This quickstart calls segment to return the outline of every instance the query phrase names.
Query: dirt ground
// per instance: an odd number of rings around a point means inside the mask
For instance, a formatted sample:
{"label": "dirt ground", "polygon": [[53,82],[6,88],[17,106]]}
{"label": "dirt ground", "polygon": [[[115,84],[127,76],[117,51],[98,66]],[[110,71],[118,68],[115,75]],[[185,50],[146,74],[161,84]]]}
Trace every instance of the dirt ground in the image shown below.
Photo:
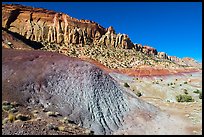
{"label": "dirt ground", "polygon": [[[114,73],[110,74],[124,87],[124,83],[128,83],[130,87],[126,87],[135,93],[139,92],[143,95],[138,98],[143,100],[160,108],[164,112],[170,116],[171,121],[175,121],[173,126],[170,121],[169,125],[165,128],[172,131],[173,134],[181,134],[198,135],[202,135],[202,99],[199,99],[198,94],[193,92],[197,90],[202,92],[202,72],[195,72],[193,73],[183,73],[179,75],[160,76],[148,77],[133,77],[122,74]],[[149,132],[145,131],[142,131],[145,126],[142,128],[137,126],[138,132],[137,130],[137,134],[165,134],[165,130],[158,125],[168,125],[168,124],[164,122],[169,122],[166,118],[166,116],[159,115],[160,119],[165,118],[161,122],[154,125],[154,128],[149,128]],[[186,94],[191,95],[195,102],[177,102],[176,97],[177,95],[186,93],[184,91],[189,92]],[[123,133],[122,131],[115,133],[118,134],[136,134],[130,129],[125,129]],[[141,121],[141,119],[135,118],[130,121]],[[159,126],[157,130],[155,126]],[[166,134],[172,133],[170,131]],[[153,123],[149,123],[150,126]],[[146,129],[148,128],[147,125]],[[188,84],[183,84],[186,83]]]}

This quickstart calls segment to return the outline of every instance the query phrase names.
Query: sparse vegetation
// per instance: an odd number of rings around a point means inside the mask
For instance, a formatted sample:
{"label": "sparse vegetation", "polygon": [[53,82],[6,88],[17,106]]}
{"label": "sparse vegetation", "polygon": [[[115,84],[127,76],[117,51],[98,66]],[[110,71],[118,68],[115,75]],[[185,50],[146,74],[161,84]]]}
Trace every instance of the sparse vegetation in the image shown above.
{"label": "sparse vegetation", "polygon": [[49,111],[47,112],[47,116],[51,116],[55,117],[58,116],[54,113],[56,112]]}
{"label": "sparse vegetation", "polygon": [[136,78],[137,81],[139,78]]}
{"label": "sparse vegetation", "polygon": [[9,120],[8,118],[4,118],[2,121],[2,125],[6,124]]}
{"label": "sparse vegetation", "polygon": [[184,94],[188,94],[188,92],[186,91],[184,91]]}
{"label": "sparse vegetation", "polygon": [[184,94],[188,94],[188,93],[187,89],[184,89]]}
{"label": "sparse vegetation", "polygon": [[194,98],[193,100],[192,96],[188,95],[184,94],[186,95],[180,95],[182,94],[176,96],[177,103],[178,102],[194,102]]}
{"label": "sparse vegetation", "polygon": [[198,94],[201,92],[198,90],[198,89],[194,91],[192,92]]}
{"label": "sparse vegetation", "polygon": [[130,88],[128,87],[130,87],[128,83],[124,83],[124,87]]}
{"label": "sparse vegetation", "polygon": [[17,120],[26,121],[31,119],[32,118],[28,115],[18,114],[16,117]]}
{"label": "sparse vegetation", "polygon": [[90,135],[94,135],[94,131],[91,130],[89,134]]}
{"label": "sparse vegetation", "polygon": [[14,122],[15,120],[15,115],[13,113],[9,113],[8,115],[8,119],[10,122]]}
{"label": "sparse vegetation", "polygon": [[48,129],[51,130],[58,130],[58,127],[52,124],[47,124]]}
{"label": "sparse vegetation", "polygon": [[138,97],[142,96],[142,93],[138,91],[137,90],[136,94]]}
{"label": "sparse vegetation", "polygon": [[185,81],[184,84],[187,84],[187,81]]}
{"label": "sparse vegetation", "polygon": [[59,126],[58,129],[60,131],[65,131],[65,127],[63,126]]}
{"label": "sparse vegetation", "polygon": [[65,117],[60,121],[64,123],[69,123],[69,121],[68,117]]}
{"label": "sparse vegetation", "polygon": [[200,92],[199,95],[199,99],[202,99],[202,92]]}

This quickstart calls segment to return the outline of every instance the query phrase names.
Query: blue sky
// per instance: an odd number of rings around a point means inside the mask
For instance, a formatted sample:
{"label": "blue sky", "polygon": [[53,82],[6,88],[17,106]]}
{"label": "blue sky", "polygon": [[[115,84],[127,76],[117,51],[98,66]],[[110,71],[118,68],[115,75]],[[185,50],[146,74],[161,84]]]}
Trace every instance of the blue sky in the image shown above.
{"label": "blue sky", "polygon": [[56,11],[65,13],[75,18],[93,20],[101,25],[106,28],[112,25],[117,33],[124,33],[128,35],[134,43],[139,43],[143,45],[147,45],[151,46],[155,48],[159,51],[163,51],[172,56],[176,56],[181,58],[186,57],[191,57],[195,59],[200,62],[202,61],[202,2],[9,2],[12,3],[16,3],[29,6],[38,7],[44,8]]}

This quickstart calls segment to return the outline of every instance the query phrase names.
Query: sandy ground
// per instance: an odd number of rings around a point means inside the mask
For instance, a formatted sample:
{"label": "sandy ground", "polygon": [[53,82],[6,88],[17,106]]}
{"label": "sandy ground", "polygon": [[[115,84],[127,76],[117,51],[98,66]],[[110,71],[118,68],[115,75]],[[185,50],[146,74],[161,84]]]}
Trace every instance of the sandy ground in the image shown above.
{"label": "sandy ground", "polygon": [[[156,76],[152,77],[131,77],[126,75],[115,73],[110,74],[123,86],[125,82],[130,85],[129,90],[133,91],[134,93],[138,92],[138,91],[142,93],[141,99],[160,108],[164,113],[158,114],[155,119],[149,120],[145,118],[137,117],[137,112],[132,112],[132,116],[126,118],[125,122],[126,122],[128,126],[122,129],[118,130],[115,134],[177,134],[196,135],[194,134],[202,135],[202,100],[198,98],[198,94],[192,92],[198,90],[202,92],[202,72],[196,72],[194,73],[183,73],[179,75],[160,76],[160,77]],[[188,95],[191,95],[195,101],[193,102],[177,102],[175,97],[180,94],[184,94],[184,88],[188,93]],[[187,85],[183,83],[187,81]],[[135,122],[129,122],[133,120]],[[173,83],[173,85],[170,84]]]}

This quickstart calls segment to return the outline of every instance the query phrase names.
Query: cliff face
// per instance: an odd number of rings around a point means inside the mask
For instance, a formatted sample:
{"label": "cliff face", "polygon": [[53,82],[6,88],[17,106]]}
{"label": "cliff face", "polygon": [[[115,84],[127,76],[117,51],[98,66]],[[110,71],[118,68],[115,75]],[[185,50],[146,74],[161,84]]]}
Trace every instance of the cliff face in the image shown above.
{"label": "cliff face", "polygon": [[[80,20],[73,18],[66,14],[48,10],[40,8],[35,8],[19,5],[12,5],[2,4],[2,27],[12,32],[15,32],[23,36],[27,39],[34,41],[41,42],[56,43],[62,45],[78,44],[79,45],[91,45],[91,44],[110,47],[129,49],[135,48],[138,51],[142,51],[143,46],[139,44],[133,44],[127,34],[116,34],[114,28],[111,26],[106,29],[96,23],[92,21],[86,20]],[[144,46],[144,53],[149,53],[148,49]],[[155,52],[150,53],[155,55]]]}
{"label": "cliff face", "polygon": [[86,20],[80,20],[73,18],[66,14],[60,13],[55,12],[40,8],[35,8],[18,5],[2,5],[2,27],[3,27],[13,32],[19,33],[21,35],[31,40],[41,42],[48,42],[68,45],[71,44],[84,44],[89,45],[93,43],[97,45],[99,44],[109,46],[127,48],[133,48],[134,44],[130,40],[127,35],[123,34],[115,34],[114,28],[110,27],[107,30],[98,24],[92,21]]}
{"label": "cliff face", "polygon": [[85,20],[79,20],[62,13],[58,13],[44,9],[38,8],[27,7],[19,5],[2,5],[2,25],[3,27],[8,29],[13,32],[16,32],[24,36],[28,39],[29,39],[37,41],[46,41],[60,43],[64,42],[65,44],[76,43],[76,44],[83,43],[88,43],[88,40],[92,38],[101,37],[101,35],[105,34],[106,30],[103,27],[96,23],[91,21]]}

